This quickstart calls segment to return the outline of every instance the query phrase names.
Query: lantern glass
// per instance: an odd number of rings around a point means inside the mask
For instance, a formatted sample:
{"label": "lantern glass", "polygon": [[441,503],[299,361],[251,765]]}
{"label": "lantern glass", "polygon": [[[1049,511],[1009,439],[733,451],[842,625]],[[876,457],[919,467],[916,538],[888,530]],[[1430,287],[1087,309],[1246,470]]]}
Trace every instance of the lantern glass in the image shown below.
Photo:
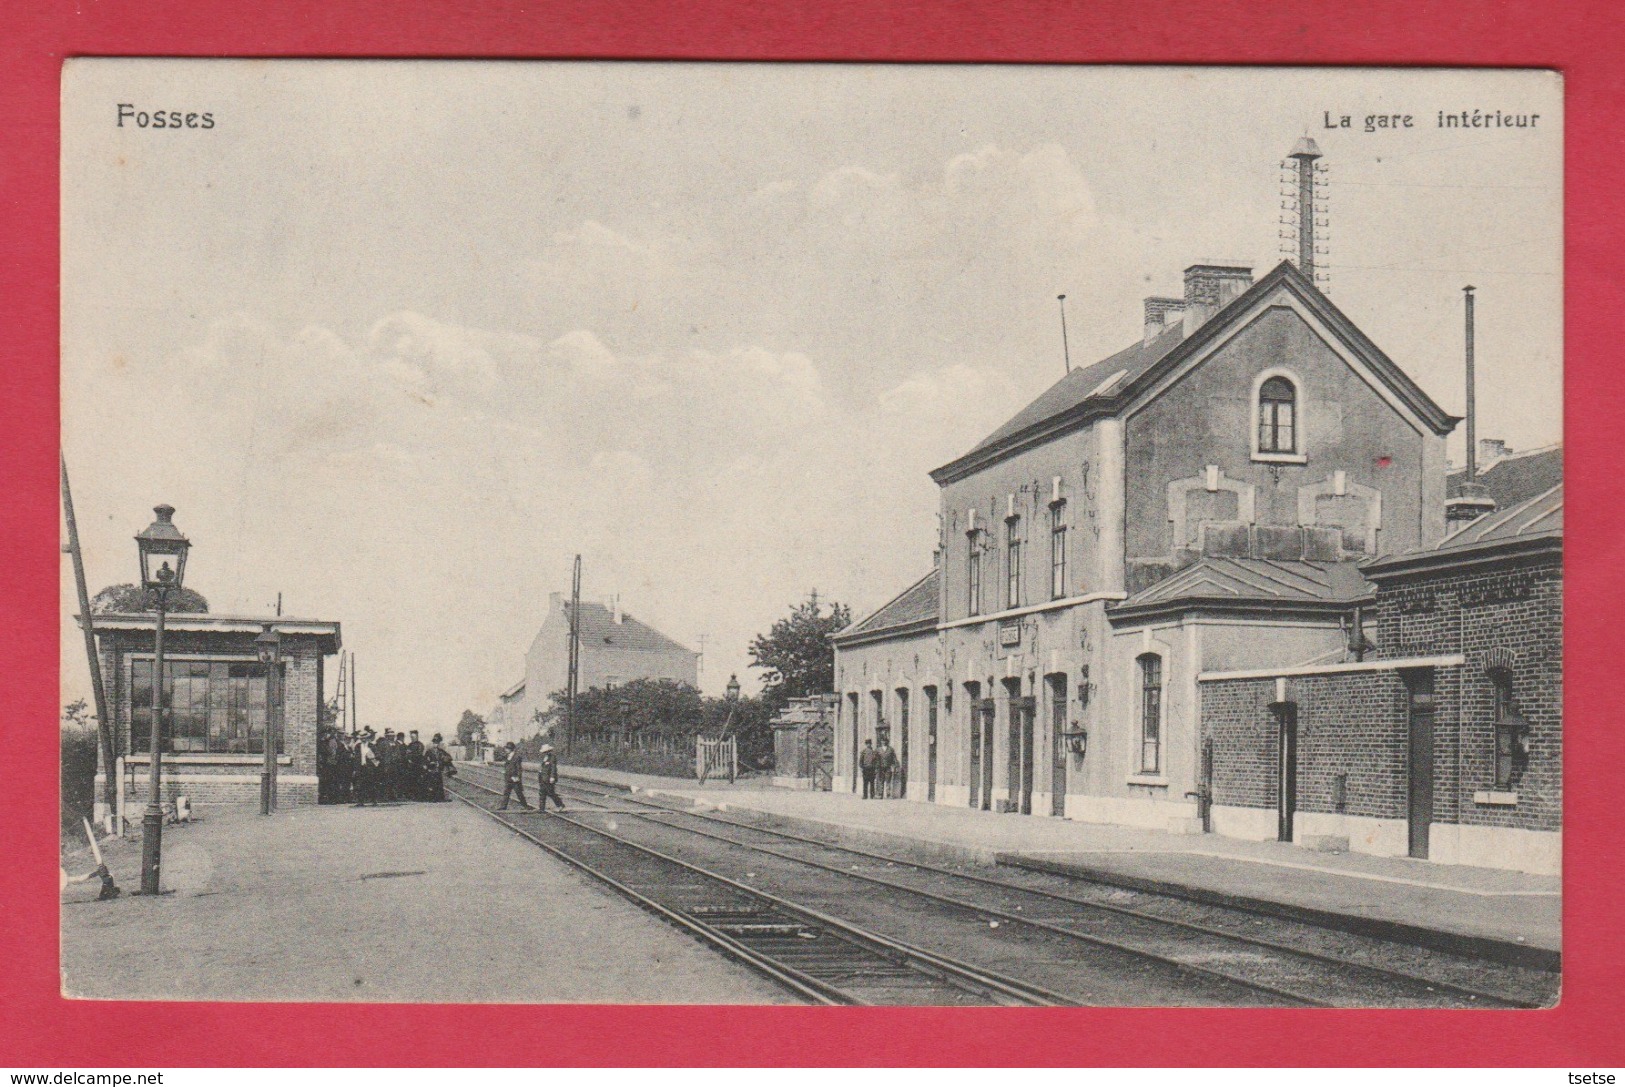
{"label": "lantern glass", "polygon": [[142,588],[147,589],[179,589],[183,586],[186,561],[190,544],[172,523],[173,507],[162,505],[155,507],[156,520],[136,537],[141,568]]}
{"label": "lantern glass", "polygon": [[741,686],[738,681],[736,676],[731,676],[729,682],[726,687],[726,693],[729,700],[736,700],[740,697]]}
{"label": "lantern glass", "polygon": [[263,664],[270,665],[279,662],[280,646],[280,634],[269,624],[263,624],[262,632],[254,639],[259,661]]}

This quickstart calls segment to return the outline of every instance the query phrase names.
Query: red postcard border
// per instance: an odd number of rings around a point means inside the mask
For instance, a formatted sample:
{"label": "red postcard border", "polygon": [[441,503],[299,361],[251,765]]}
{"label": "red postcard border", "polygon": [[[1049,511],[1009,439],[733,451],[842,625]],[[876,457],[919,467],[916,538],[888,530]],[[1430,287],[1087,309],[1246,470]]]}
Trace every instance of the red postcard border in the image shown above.
{"label": "red postcard border", "polygon": [[[947,5],[878,0],[763,5],[727,0],[487,0],[275,0],[248,6],[216,0],[17,0],[6,7],[0,193],[10,213],[0,246],[0,293],[10,345],[0,379],[9,550],[0,602],[0,703],[7,717],[0,766],[0,840],[6,844],[0,1062],[17,1066],[414,1065],[1513,1065],[1625,1064],[1618,986],[1625,975],[1625,940],[1616,921],[1625,875],[1615,847],[1625,829],[1613,768],[1625,765],[1625,732],[1607,710],[1608,654],[1625,643],[1608,619],[1622,607],[1615,541],[1623,540],[1618,436],[1625,400],[1614,336],[1625,311],[1625,188],[1620,169],[1625,76],[1625,23],[1611,3],[1441,0],[1426,4],[1197,0],[1171,6],[1132,1],[961,0]],[[61,569],[55,450],[58,422],[58,101],[61,60],[76,55],[650,58],[781,60],[1443,65],[1552,67],[1565,73],[1567,102],[1567,381],[1575,389],[1566,435],[1569,486],[1566,858],[1564,993],[1557,1010],[1530,1013],[1114,1010],[955,1010],[261,1004],[138,1005],[64,1000],[59,996],[57,899],[50,870],[56,836],[57,584]]]}

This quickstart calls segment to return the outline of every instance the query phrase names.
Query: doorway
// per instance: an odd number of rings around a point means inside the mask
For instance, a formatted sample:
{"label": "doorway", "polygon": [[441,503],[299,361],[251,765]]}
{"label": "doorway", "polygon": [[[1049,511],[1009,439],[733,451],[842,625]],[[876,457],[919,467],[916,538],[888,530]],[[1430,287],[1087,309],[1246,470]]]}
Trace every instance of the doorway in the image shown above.
{"label": "doorway", "polygon": [[1051,796],[1051,816],[1064,817],[1067,788],[1068,763],[1067,758],[1067,677],[1063,674],[1048,677],[1050,704],[1052,751]]}
{"label": "doorway", "polygon": [[896,688],[897,706],[898,756],[899,760],[898,771],[897,793],[899,798],[907,799],[909,775],[910,735],[910,691],[906,688]]}
{"label": "doorway", "polygon": [[1009,710],[1008,715],[1008,769],[1006,811],[1030,815],[1032,811],[1032,783],[1034,763],[1033,741],[1034,735],[1034,697],[1021,695],[1021,680],[1006,680]]}
{"label": "doorway", "polygon": [[926,800],[930,802],[936,801],[937,777],[937,750],[938,718],[937,687],[929,686],[924,689],[926,708],[927,732],[926,738],[927,750]]}
{"label": "doorway", "polygon": [[969,732],[968,804],[972,809],[981,807],[982,756],[982,703],[979,683],[967,682],[965,687]]}
{"label": "doorway", "polygon": [[1433,810],[1435,688],[1433,669],[1421,669],[1402,673],[1408,693],[1408,855],[1414,858],[1426,859],[1429,855],[1429,833]]}
{"label": "doorway", "polygon": [[1297,706],[1290,702],[1272,703],[1271,711],[1276,723],[1278,760],[1277,778],[1278,841],[1289,842],[1294,841],[1294,819],[1297,803],[1298,779],[1298,739]]}
{"label": "doorway", "polygon": [[850,751],[850,771],[851,791],[858,795],[860,788],[860,772],[858,761],[860,752],[859,697],[857,693],[848,693],[848,706],[849,730],[851,742]]}

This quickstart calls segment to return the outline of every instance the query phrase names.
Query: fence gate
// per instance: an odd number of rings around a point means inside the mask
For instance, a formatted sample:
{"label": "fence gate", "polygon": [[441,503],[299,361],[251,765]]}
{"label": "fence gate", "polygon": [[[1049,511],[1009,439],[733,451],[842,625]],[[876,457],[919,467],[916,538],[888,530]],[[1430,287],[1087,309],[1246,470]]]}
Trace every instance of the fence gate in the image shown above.
{"label": "fence gate", "polygon": [[737,743],[734,737],[715,739],[696,737],[696,775],[702,785],[711,777],[725,776],[731,784],[736,780],[738,770]]}

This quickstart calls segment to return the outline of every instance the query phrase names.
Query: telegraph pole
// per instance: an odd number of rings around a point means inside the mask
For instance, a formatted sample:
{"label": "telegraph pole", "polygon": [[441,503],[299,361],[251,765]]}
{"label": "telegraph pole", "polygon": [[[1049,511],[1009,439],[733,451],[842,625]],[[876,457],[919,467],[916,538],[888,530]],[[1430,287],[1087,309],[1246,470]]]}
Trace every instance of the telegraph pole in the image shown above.
{"label": "telegraph pole", "polygon": [[568,666],[566,716],[566,744],[572,744],[575,730],[575,704],[578,686],[579,660],[579,611],[581,580],[581,557],[578,553],[574,558],[569,626]]}
{"label": "telegraph pole", "polygon": [[108,712],[104,685],[98,657],[91,610],[64,452],[59,448],[62,496],[68,534],[67,549],[72,556],[83,633],[97,718],[104,778],[103,800],[108,812],[116,812],[117,783],[115,779],[115,760],[113,723]]}

